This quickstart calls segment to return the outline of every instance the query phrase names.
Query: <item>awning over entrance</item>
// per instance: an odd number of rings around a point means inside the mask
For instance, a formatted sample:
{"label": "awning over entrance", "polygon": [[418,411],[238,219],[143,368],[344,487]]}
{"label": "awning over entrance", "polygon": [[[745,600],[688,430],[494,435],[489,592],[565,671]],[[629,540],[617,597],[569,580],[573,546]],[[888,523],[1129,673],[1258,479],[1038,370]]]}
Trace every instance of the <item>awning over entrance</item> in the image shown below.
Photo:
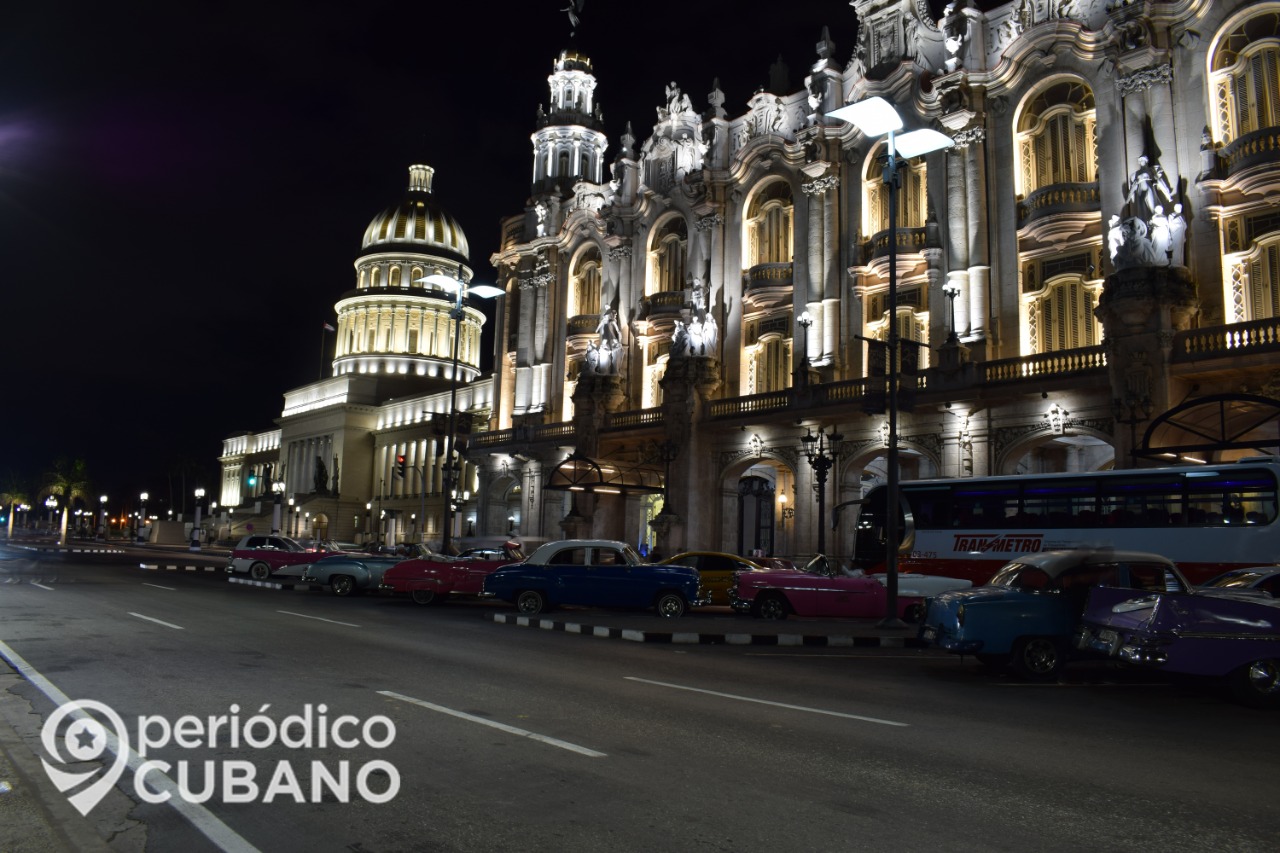
{"label": "awning over entrance", "polygon": [[543,489],[550,491],[568,491],[613,494],[660,494],[664,492],[661,472],[642,465],[626,465],[607,460],[594,460],[574,452],[557,466],[546,480]]}
{"label": "awning over entrance", "polygon": [[1254,450],[1271,454],[1280,454],[1280,401],[1271,398],[1244,394],[1219,394],[1189,400],[1154,419],[1146,431],[1139,447],[1135,448],[1135,456],[1150,457],[1193,455],[1211,461],[1225,451],[1240,450]]}

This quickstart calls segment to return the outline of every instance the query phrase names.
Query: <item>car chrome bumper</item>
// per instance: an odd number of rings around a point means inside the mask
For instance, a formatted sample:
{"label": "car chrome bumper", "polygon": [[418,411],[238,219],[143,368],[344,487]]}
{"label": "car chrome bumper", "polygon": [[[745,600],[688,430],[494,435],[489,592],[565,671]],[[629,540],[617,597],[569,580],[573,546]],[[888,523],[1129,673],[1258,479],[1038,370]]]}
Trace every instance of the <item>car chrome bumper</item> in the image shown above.
{"label": "car chrome bumper", "polygon": [[1118,658],[1127,663],[1143,666],[1160,666],[1168,663],[1168,653],[1161,648],[1153,645],[1130,643],[1119,646]]}

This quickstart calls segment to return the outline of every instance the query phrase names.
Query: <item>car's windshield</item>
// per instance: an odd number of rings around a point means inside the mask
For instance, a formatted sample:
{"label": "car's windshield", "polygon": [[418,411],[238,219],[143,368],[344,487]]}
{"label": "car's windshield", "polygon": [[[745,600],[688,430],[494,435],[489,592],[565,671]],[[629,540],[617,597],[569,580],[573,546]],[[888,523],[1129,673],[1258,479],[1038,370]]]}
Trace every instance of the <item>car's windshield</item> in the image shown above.
{"label": "car's windshield", "polygon": [[1247,571],[1234,571],[1220,575],[1206,582],[1201,586],[1215,588],[1249,588],[1253,586],[1263,577],[1263,573],[1259,572]]}
{"label": "car's windshield", "polygon": [[1027,591],[1035,591],[1044,589],[1050,584],[1050,577],[1044,570],[1034,566],[1014,562],[1008,564],[998,571],[988,584],[994,586]]}

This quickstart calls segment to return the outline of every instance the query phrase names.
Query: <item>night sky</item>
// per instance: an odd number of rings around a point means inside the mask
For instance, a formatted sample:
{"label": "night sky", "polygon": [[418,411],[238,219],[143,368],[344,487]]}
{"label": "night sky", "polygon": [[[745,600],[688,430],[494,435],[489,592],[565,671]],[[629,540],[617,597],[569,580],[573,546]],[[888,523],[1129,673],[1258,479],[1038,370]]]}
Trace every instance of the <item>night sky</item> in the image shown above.
{"label": "night sky", "polygon": [[[776,4],[586,0],[575,38],[562,0],[482,3],[194,1],[155,3],[45,2],[9,4],[0,36],[0,242],[2,253],[3,416],[0,420],[0,490],[16,480],[35,487],[58,458],[84,459],[96,493],[134,494],[143,489],[180,507],[195,478],[214,486],[222,438],[238,431],[272,429],[286,391],[320,376],[322,329],[339,295],[354,286],[353,264],[367,223],[405,191],[411,162],[435,167],[435,196],[462,222],[479,280],[493,279],[487,259],[497,247],[499,218],[521,212],[528,195],[535,110],[548,99],[546,80],[558,51],[572,45],[592,58],[613,161],[627,120],[641,142],[649,134],[668,82],[675,80],[700,110],[717,76],[731,116],[739,115],[779,55],[790,68],[790,92],[801,88],[824,24],[829,25],[841,66],[851,55],[857,16],[845,0],[797,0]],[[192,464],[204,473],[179,475]]]}

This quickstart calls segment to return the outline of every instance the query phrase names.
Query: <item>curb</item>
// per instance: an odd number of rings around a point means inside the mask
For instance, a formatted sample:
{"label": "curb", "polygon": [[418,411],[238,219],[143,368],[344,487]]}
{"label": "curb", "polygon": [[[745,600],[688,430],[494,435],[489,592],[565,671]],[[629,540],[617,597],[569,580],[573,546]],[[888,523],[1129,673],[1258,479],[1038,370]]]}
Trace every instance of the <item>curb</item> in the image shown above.
{"label": "curb", "polygon": [[165,570],[166,571],[175,571],[182,570],[194,572],[197,571],[204,571],[211,572],[220,570],[225,571],[224,567],[214,566],[190,566],[166,565],[162,566],[158,564],[139,563],[139,568],[144,570],[153,571]]}
{"label": "curb", "polygon": [[228,583],[282,590],[298,590],[309,591],[324,590],[323,586],[318,584],[269,581],[260,581],[242,578],[230,577]]}
{"label": "curb", "polygon": [[124,549],[108,548],[74,548],[62,546],[42,546],[20,545],[10,545],[13,549],[40,552],[48,552],[84,554],[122,554],[127,553]]}
{"label": "curb", "polygon": [[889,636],[857,636],[850,634],[833,635],[790,633],[741,633],[652,631],[588,625],[580,623],[498,613],[492,615],[493,622],[575,634],[645,643],[704,645],[780,646],[795,647],[916,648],[928,648],[927,644],[915,637]]}

